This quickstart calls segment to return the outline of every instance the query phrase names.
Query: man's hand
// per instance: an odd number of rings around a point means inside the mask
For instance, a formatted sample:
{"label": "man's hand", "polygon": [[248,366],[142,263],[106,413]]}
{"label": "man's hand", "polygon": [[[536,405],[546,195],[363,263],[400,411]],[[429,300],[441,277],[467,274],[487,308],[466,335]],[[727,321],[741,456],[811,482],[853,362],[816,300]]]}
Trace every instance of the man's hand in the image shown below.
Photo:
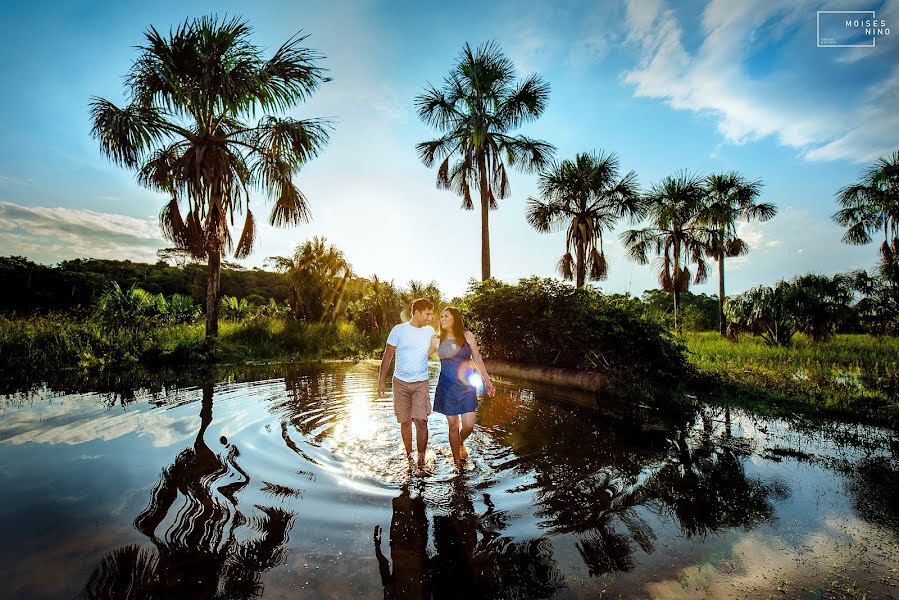
{"label": "man's hand", "polygon": [[492,382],[489,378],[485,384],[485,390],[487,394],[489,397],[493,397],[495,394],[495,388]]}
{"label": "man's hand", "polygon": [[384,397],[385,393],[385,385],[384,381],[379,381],[377,389],[377,396],[380,398]]}

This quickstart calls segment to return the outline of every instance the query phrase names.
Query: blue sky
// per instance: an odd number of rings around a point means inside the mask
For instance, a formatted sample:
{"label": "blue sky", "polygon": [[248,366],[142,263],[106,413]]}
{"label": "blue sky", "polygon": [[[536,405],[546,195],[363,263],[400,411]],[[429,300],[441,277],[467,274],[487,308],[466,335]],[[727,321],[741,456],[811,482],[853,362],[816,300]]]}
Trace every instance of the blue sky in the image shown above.
{"label": "blue sky", "polygon": [[[740,228],[754,251],[730,264],[728,293],[809,271],[828,273],[873,265],[876,248],[841,245],[841,229],[830,222],[836,189],[853,181],[874,158],[899,149],[899,30],[879,39],[875,48],[818,48],[816,41],[816,10],[873,10],[893,28],[899,28],[899,2],[772,2],[768,0],[684,1],[430,3],[396,2],[188,2],[121,3],[95,2],[25,3],[5,7],[0,26],[0,75],[5,83],[0,110],[0,255],[22,254],[43,263],[84,256],[154,261],[156,248],[167,246],[159,234],[156,217],[166,198],[137,186],[132,174],[107,162],[89,135],[88,103],[92,95],[122,102],[124,78],[150,24],[164,31],[188,18],[213,13],[242,15],[254,26],[257,45],[273,49],[300,29],[310,35],[305,44],[323,53],[333,80],[291,114],[300,117],[327,116],[336,120],[328,149],[295,179],[311,203],[313,223],[290,229],[264,227],[248,266],[261,266],[267,256],[288,254],[306,238],[322,234],[344,251],[357,273],[396,280],[434,280],[451,295],[463,292],[469,278],[480,276],[479,213],[460,211],[458,198],[434,187],[435,172],[420,165],[413,146],[436,135],[415,116],[412,99],[429,83],[440,84],[465,44],[497,40],[522,75],[537,72],[552,85],[545,116],[520,131],[556,145],[559,159],[595,149],[618,153],[623,169],[636,171],[644,188],[681,168],[700,173],[734,169],[765,182],[764,198],[781,209],[774,221]],[[563,247],[563,233],[537,234],[524,221],[525,200],[536,192],[536,175],[513,175],[511,197],[490,215],[493,275],[509,281],[533,274],[552,276]],[[638,293],[657,284],[653,268],[629,262],[614,236],[606,239],[611,272],[602,289]],[[715,277],[694,291],[716,292]],[[257,208],[267,203],[261,195],[252,202]]]}

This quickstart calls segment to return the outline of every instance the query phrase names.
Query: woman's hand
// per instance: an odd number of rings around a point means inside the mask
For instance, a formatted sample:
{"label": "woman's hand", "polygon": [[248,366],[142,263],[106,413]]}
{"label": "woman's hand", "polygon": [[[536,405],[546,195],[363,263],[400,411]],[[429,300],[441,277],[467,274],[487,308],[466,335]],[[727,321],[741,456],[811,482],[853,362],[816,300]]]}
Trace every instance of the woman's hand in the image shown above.
{"label": "woman's hand", "polygon": [[495,394],[495,388],[493,384],[491,379],[488,377],[485,383],[485,390],[487,394],[489,397],[493,397]]}

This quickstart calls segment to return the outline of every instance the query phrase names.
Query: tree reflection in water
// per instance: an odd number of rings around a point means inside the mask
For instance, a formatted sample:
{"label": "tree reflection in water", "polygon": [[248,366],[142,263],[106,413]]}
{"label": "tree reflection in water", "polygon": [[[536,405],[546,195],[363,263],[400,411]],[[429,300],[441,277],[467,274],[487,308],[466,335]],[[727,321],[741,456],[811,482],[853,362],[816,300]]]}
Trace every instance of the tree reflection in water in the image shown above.
{"label": "tree reflection in water", "polygon": [[551,542],[545,538],[517,542],[499,532],[506,527],[503,515],[497,513],[488,495],[483,498],[487,511],[482,515],[477,514],[472,498],[472,491],[460,476],[448,484],[452,487],[449,513],[433,517],[434,553],[430,556],[427,550],[428,522],[421,492],[413,497],[408,485],[403,486],[399,497],[394,499],[390,535],[391,559],[386,558],[381,549],[381,531],[379,526],[374,529],[375,552],[379,564],[385,599],[402,598],[417,599],[488,598],[529,599],[550,597],[564,586],[563,578],[552,556]]}
{"label": "tree reflection in water", "polygon": [[[216,454],[208,446],[203,435],[212,421],[213,385],[207,382],[203,387],[200,415],[201,424],[193,445],[177,455],[173,464],[163,470],[146,509],[135,519],[135,527],[152,541],[155,551],[135,545],[121,547],[104,557],[89,578],[78,599],[197,598],[252,598],[262,596],[261,574],[280,563],[295,514],[276,507],[256,506],[262,516],[245,517],[237,507],[236,494],[248,484],[250,479],[237,462],[239,450],[222,436],[223,454]],[[244,524],[262,535],[251,540],[238,540],[234,531]],[[180,494],[183,500],[165,533],[157,529],[167,519]],[[235,473],[238,480],[219,486],[216,491],[228,502],[221,501],[213,492],[213,484]]]}
{"label": "tree reflection in water", "polygon": [[[517,475],[530,475],[533,482],[516,488],[515,492],[533,491],[537,514],[551,533],[579,533],[577,548],[592,576],[630,571],[635,565],[634,553],[637,547],[647,554],[654,553],[656,535],[640,512],[672,517],[686,537],[700,536],[734,527],[750,528],[774,516],[771,498],[785,498],[789,492],[782,484],[768,485],[746,474],[738,445],[731,438],[729,411],[725,414],[723,431],[713,433],[711,408],[686,408],[681,414],[667,417],[667,421],[645,429],[640,422],[627,419],[585,418],[577,411],[567,411],[540,401],[524,402],[510,419],[507,408],[493,411],[489,400],[479,414],[485,430],[496,442],[513,447],[517,458],[502,465]],[[691,427],[700,416],[703,429]],[[509,400],[515,402],[514,391]]]}

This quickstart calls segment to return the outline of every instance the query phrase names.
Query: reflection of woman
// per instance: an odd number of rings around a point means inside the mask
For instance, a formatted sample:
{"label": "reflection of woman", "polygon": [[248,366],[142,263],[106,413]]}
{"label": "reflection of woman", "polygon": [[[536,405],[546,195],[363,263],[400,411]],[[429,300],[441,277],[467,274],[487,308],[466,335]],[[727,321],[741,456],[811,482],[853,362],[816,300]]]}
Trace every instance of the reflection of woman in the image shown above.
{"label": "reflection of woman", "polygon": [[[441,361],[441,369],[435,394],[433,411],[446,415],[449,429],[449,441],[457,470],[461,467],[461,461],[466,459],[469,454],[463,443],[473,430],[477,405],[477,390],[475,378],[478,373],[483,380],[486,391],[491,397],[496,391],[488,374],[473,334],[465,329],[462,316],[458,310],[452,307],[446,307],[442,312],[440,318],[440,335],[435,337],[436,350]],[[474,362],[477,373],[470,369],[470,361]]]}

